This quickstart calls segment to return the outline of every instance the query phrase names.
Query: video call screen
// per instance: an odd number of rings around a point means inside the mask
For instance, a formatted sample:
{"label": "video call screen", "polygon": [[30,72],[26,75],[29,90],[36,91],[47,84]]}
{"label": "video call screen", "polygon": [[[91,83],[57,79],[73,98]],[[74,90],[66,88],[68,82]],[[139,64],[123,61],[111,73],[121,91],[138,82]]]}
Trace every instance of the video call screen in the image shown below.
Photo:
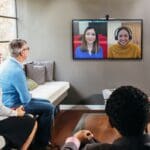
{"label": "video call screen", "polygon": [[143,20],[141,19],[112,19],[108,20],[96,19],[74,19],[76,20],[72,20],[72,49],[73,59],[80,60],[85,60],[89,59],[93,60],[114,59],[142,59],[142,40]]}

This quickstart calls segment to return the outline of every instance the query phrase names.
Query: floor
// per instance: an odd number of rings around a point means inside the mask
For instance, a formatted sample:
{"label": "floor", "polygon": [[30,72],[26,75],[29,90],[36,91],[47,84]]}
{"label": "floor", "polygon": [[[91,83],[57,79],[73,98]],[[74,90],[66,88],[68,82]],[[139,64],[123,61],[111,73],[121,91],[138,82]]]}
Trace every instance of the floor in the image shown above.
{"label": "floor", "polygon": [[51,137],[53,137],[52,141],[58,145],[62,145],[65,141],[66,137],[71,136],[72,132],[81,116],[84,112],[82,111],[74,111],[68,110],[70,111],[66,110],[68,111],[64,111],[58,112],[60,113],[56,116],[53,132],[53,136]]}

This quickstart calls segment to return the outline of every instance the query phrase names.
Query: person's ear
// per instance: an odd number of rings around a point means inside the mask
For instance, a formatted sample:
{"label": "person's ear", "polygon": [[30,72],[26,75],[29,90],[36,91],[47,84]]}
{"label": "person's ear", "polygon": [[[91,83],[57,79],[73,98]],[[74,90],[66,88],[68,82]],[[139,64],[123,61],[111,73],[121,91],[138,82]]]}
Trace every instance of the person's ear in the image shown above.
{"label": "person's ear", "polygon": [[24,52],[25,51],[20,51],[20,55],[23,56]]}

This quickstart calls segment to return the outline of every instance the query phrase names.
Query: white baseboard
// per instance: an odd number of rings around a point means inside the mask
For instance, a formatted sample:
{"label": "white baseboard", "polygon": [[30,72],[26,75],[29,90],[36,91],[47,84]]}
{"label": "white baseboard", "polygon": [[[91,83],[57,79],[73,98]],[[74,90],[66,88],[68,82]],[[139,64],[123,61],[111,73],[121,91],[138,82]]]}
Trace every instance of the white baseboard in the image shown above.
{"label": "white baseboard", "polygon": [[93,110],[100,110],[104,111],[105,109],[105,105],[59,105],[60,110],[90,110],[88,109]]}

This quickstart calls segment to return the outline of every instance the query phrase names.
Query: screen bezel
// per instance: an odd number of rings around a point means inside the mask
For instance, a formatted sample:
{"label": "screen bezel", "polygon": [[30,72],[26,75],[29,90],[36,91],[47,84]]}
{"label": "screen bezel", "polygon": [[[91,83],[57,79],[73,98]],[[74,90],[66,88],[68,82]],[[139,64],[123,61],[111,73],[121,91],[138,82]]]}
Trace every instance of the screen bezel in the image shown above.
{"label": "screen bezel", "polygon": [[[75,19],[73,20],[72,21],[72,56],[74,60],[142,60],[143,58],[143,20],[141,19],[108,19],[110,20],[102,19]],[[140,25],[140,30],[139,28],[140,32],[139,30],[140,34],[139,41],[141,44],[140,43],[141,53],[141,57],[139,58],[109,58],[105,57],[100,59],[94,58],[90,59],[92,58],[75,58],[75,56],[74,51],[75,53],[74,36],[75,36],[77,31],[75,31],[75,23],[79,23],[82,22],[88,22],[86,23],[90,22],[88,23],[92,22],[93,23],[100,22],[100,24],[105,22],[107,24],[106,29],[107,27],[107,31],[105,31],[108,32],[108,24],[111,23],[120,22],[120,24],[125,23],[123,22],[135,23],[133,22],[138,22]],[[107,38],[107,42],[108,42],[108,35],[109,37],[108,33],[107,33],[106,38]],[[108,51],[108,49],[109,43],[107,43],[107,53]],[[113,32],[112,34],[114,34]]]}

